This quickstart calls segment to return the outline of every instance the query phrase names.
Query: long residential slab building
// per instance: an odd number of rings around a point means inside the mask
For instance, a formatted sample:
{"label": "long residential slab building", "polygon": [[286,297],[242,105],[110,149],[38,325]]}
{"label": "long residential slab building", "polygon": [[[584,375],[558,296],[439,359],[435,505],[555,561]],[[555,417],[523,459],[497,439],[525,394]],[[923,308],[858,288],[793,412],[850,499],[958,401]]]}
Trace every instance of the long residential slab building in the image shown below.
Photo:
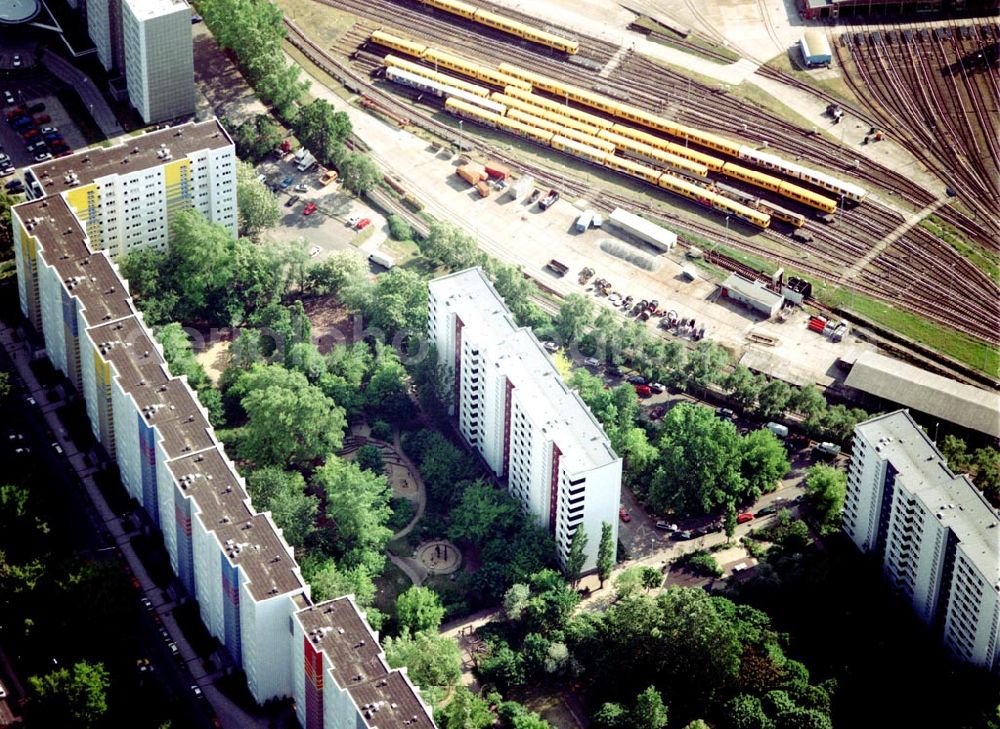
{"label": "long residential slab building", "polygon": [[555,366],[530,329],[518,327],[503,300],[480,268],[472,268],[436,279],[429,284],[428,332],[453,389],[452,408],[462,435],[530,515],[554,537],[560,559],[565,562],[575,531],[582,528],[586,536],[584,572],[595,570],[603,523],[611,524],[613,544],[617,544],[622,465],[598,421],[576,392],[567,387]]}
{"label": "long residential slab building", "polygon": [[429,710],[403,671],[390,669],[377,638],[350,595],[315,605],[289,545],[269,514],[255,512],[243,481],[218,440],[199,401],[184,378],[171,377],[160,346],[136,309],[113,258],[138,248],[169,246],[169,222],[180,210],[195,208],[235,233],[235,151],[231,138],[216,120],[147,133],[106,149],[93,149],[34,166],[26,174],[30,200],[13,207],[12,217],[20,306],[25,317],[42,335],[49,358],[83,396],[92,431],[119,469],[123,485],[159,527],[177,580],[198,604],[202,621],[246,675],[249,690],[258,702],[292,697],[299,721],[307,729],[357,728],[414,729],[434,726]]}
{"label": "long residential slab building", "polygon": [[863,552],[873,553],[880,561],[887,579],[910,603],[921,620],[940,632],[947,648],[959,660],[1000,672],[1000,516],[966,475],[954,475],[933,442],[904,409],[871,419],[856,426],[843,515],[843,530]]}

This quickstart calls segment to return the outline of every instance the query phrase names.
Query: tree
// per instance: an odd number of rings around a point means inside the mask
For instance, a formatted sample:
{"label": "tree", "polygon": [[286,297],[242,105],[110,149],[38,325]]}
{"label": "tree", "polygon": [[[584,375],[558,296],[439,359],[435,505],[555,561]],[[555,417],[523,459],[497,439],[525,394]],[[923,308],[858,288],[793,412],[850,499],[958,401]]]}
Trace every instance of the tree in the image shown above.
{"label": "tree", "polygon": [[445,689],[456,684],[461,675],[461,658],[457,643],[453,640],[429,631],[420,632],[412,635],[405,629],[399,637],[384,638],[383,645],[390,668],[406,667],[409,677],[423,690],[436,689]]}
{"label": "tree", "polygon": [[250,163],[238,162],[236,172],[237,205],[240,234],[255,237],[261,230],[275,226],[281,216],[275,196],[258,177],[256,170]]}
{"label": "tree", "polygon": [[741,459],[739,437],[733,424],[716,417],[713,409],[681,403],[669,411],[664,419],[663,435],[659,443],[661,458],[650,485],[649,501],[655,511],[665,511],[672,507],[679,513],[709,513],[731,500],[742,501],[745,488],[745,481],[740,471]]}
{"label": "tree", "polygon": [[826,400],[815,385],[810,384],[794,390],[788,404],[790,408],[804,416],[807,420],[811,420],[821,417],[826,408]]}
{"label": "tree", "polygon": [[282,117],[288,117],[295,104],[306,92],[310,85],[310,81],[300,79],[301,67],[296,64],[287,64],[283,62],[279,64],[256,85],[256,91],[263,101],[272,104],[277,114]]}
{"label": "tree", "polygon": [[370,293],[361,303],[363,312],[372,329],[381,331],[387,341],[399,332],[406,334],[422,333],[426,327],[427,315],[427,285],[416,273],[397,267],[379,276],[374,287],[369,287]]}
{"label": "tree", "polygon": [[72,671],[64,667],[41,676],[29,677],[29,708],[33,726],[61,726],[90,727],[98,723],[107,711],[107,690],[110,684],[110,676],[102,663],[92,664],[82,661],[74,664]]}
{"label": "tree", "polygon": [[586,556],[585,551],[588,539],[585,530],[581,524],[577,526],[572,536],[564,567],[564,573],[567,581],[575,586],[579,581],[583,566],[586,560]]}
{"label": "tree", "polygon": [[720,379],[723,371],[729,362],[728,352],[720,346],[708,340],[702,340],[688,354],[684,369],[685,375],[688,385],[697,389],[703,390]]}
{"label": "tree", "polygon": [[413,406],[408,390],[409,378],[395,351],[391,346],[377,342],[375,346],[375,356],[369,382],[365,390],[366,404],[369,410],[387,418],[392,422],[408,421],[412,414]]}
{"label": "tree", "polygon": [[775,379],[767,383],[761,390],[758,396],[757,411],[762,418],[773,420],[782,418],[789,404],[792,394],[791,387],[782,381]]}
{"label": "tree", "polygon": [[302,494],[305,490],[305,483],[301,473],[293,471],[287,471],[277,466],[269,466],[251,470],[246,477],[247,490],[256,509],[261,512],[270,510],[272,503],[277,496],[284,493]]}
{"label": "tree", "polygon": [[502,692],[524,684],[525,678],[523,659],[519,652],[515,652],[505,641],[495,640],[490,643],[488,652],[476,656],[477,671],[485,682],[492,683]]}
{"label": "tree", "polygon": [[167,254],[152,248],[145,248],[134,251],[119,259],[120,272],[129,283],[129,288],[143,313],[146,322],[153,326],[177,319],[178,294],[171,289],[169,278],[166,272],[167,262]]}
{"label": "tree", "polygon": [[435,723],[442,729],[486,729],[494,724],[495,719],[488,702],[482,699],[463,686],[459,686],[454,689],[451,701],[444,707],[436,710],[434,716]]}
{"label": "tree", "polygon": [[725,504],[724,531],[727,537],[727,542],[731,541],[735,533],[736,528],[738,524],[738,518],[736,506],[731,500]]}
{"label": "tree", "polygon": [[414,585],[397,597],[396,608],[396,621],[400,632],[408,630],[412,633],[416,634],[422,631],[436,631],[440,624],[445,612],[438,595],[431,589]]}
{"label": "tree", "polygon": [[365,565],[372,574],[378,574],[383,567],[385,546],[391,536],[391,530],[385,526],[391,515],[389,504],[391,493],[385,476],[361,470],[356,464],[333,456],[315,473],[314,482],[326,494],[326,515],[335,526],[336,535],[334,542],[341,565],[348,567]]}
{"label": "tree", "polygon": [[412,240],[413,236],[413,231],[410,225],[398,214],[391,214],[386,218],[390,236],[397,241],[401,241]]}
{"label": "tree", "polygon": [[577,341],[585,329],[593,322],[593,303],[591,299],[581,294],[572,293],[566,296],[560,308],[554,324],[557,332],[564,344],[571,344]]}
{"label": "tree", "polygon": [[805,484],[806,491],[813,505],[822,533],[828,534],[838,530],[846,492],[846,474],[839,470],[822,464],[818,464],[811,467],[807,473]]}
{"label": "tree", "polygon": [[346,113],[336,111],[326,100],[318,98],[300,109],[295,121],[295,132],[302,144],[310,150],[322,164],[329,165],[334,162],[344,142],[352,131],[350,120]]}
{"label": "tree", "polygon": [[966,442],[962,439],[954,435],[949,434],[942,438],[938,446],[941,453],[944,457],[950,469],[956,473],[971,473],[973,469],[973,460],[971,455],[968,451]]}
{"label": "tree", "polygon": [[239,378],[234,386],[242,395],[240,402],[248,418],[240,445],[241,457],[261,466],[312,461],[340,449],[346,423],[344,412],[316,387],[311,385],[301,373],[289,371],[278,365],[265,366],[257,364]]}
{"label": "tree", "polygon": [[381,449],[371,444],[367,444],[358,449],[355,460],[359,467],[363,470],[372,472],[376,474],[383,474],[385,470],[385,464]]}
{"label": "tree", "polygon": [[284,363],[287,369],[302,373],[311,385],[320,385],[323,376],[327,374],[326,360],[319,350],[317,346],[309,342],[297,342],[290,347]]}
{"label": "tree", "polygon": [[611,524],[607,522],[602,522],[602,532],[598,550],[597,567],[601,589],[603,589],[604,583],[610,576],[615,563],[616,549],[613,539],[613,532]]}
{"label": "tree", "polygon": [[630,719],[628,710],[620,704],[616,703],[604,703],[593,717],[594,725],[599,729],[627,729],[630,725]]}
{"label": "tree", "polygon": [[474,544],[483,543],[490,535],[507,533],[516,525],[519,515],[519,507],[513,498],[484,481],[478,480],[466,487],[458,504],[452,509],[447,533],[449,538],[455,540],[466,540]]}
{"label": "tree", "polygon": [[667,709],[659,692],[654,686],[650,686],[637,696],[635,707],[631,713],[633,727],[637,729],[661,729],[667,725]]}
{"label": "tree", "polygon": [[774,724],[764,711],[759,697],[747,694],[739,694],[728,701],[725,705],[723,710],[728,726],[734,729],[773,729]]}
{"label": "tree", "polygon": [[649,590],[657,589],[662,586],[663,580],[663,575],[655,568],[647,566],[642,566],[639,572],[640,580],[644,589]]}
{"label": "tree", "polygon": [[485,255],[479,251],[476,239],[458,227],[444,221],[436,221],[431,224],[428,236],[420,242],[421,252],[432,261],[454,270],[481,264]]}
{"label": "tree", "polygon": [[210,420],[214,426],[223,423],[223,411],[221,398],[218,392],[213,386],[203,367],[194,355],[188,335],[179,323],[174,322],[156,330],[155,336],[163,347],[163,354],[172,375],[186,377],[189,384],[198,394],[199,402],[208,410]]}
{"label": "tree", "polygon": [[337,160],[337,165],[344,187],[357,195],[362,195],[373,189],[382,180],[382,172],[374,161],[368,156],[357,152],[343,151]]}
{"label": "tree", "polygon": [[741,410],[751,410],[755,405],[759,394],[764,384],[763,377],[755,376],[746,366],[738,364],[724,380],[724,385],[729,392],[730,396]]}
{"label": "tree", "polygon": [[186,322],[203,317],[214,323],[230,324],[236,304],[232,299],[235,260],[233,255],[234,241],[229,230],[219,224],[211,223],[198,210],[188,209],[177,214],[172,222],[169,261],[170,267],[169,288],[176,293],[178,318]]}
{"label": "tree", "polygon": [[975,485],[982,490],[988,501],[996,508],[1000,508],[1000,451],[991,447],[986,447],[975,450],[973,462],[976,472],[975,479]]}
{"label": "tree", "polygon": [[318,511],[318,501],[314,495],[288,490],[279,492],[270,502],[270,510],[276,525],[282,530],[287,542],[294,547],[303,547],[315,529],[315,524]]}
{"label": "tree", "polygon": [[376,589],[370,574],[364,567],[356,567],[348,569],[340,569],[332,558],[308,556],[301,560],[303,577],[312,589],[312,600],[317,603],[351,594],[359,606],[369,609],[374,600]]}
{"label": "tree", "polygon": [[231,129],[231,135],[237,148],[237,155],[242,159],[248,159],[254,162],[259,162],[281,144],[283,137],[283,129],[267,114],[259,114],[253,119],[247,119],[234,129]]}
{"label": "tree", "polygon": [[336,294],[353,289],[363,289],[368,287],[368,279],[369,270],[366,260],[357,250],[336,251],[331,254],[323,261],[308,267],[306,289],[311,293],[318,295]]}
{"label": "tree", "polygon": [[790,467],[785,448],[770,430],[765,428],[753,431],[740,439],[740,467],[745,485],[742,495],[744,502],[756,501],[761,494],[773,491],[776,487],[777,481],[787,473]]}

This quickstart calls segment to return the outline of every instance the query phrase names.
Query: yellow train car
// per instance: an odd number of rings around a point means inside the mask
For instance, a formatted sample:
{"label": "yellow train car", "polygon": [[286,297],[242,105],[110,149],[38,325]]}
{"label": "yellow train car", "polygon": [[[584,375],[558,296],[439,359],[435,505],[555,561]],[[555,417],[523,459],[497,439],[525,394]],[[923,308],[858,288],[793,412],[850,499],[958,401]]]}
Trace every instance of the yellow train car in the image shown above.
{"label": "yellow train car", "polygon": [[490,97],[493,101],[503,104],[509,108],[517,109],[525,113],[537,116],[539,112],[544,111],[542,108],[535,106],[520,99],[500,92],[493,92]]}
{"label": "yellow train car", "polygon": [[590,136],[596,136],[601,129],[592,125],[587,124],[550,110],[542,108],[539,108],[538,116],[561,125],[565,127],[574,129]]}
{"label": "yellow train car", "polygon": [[654,161],[654,162],[675,168],[688,174],[698,177],[706,177],[709,168],[702,163],[696,162],[641,142],[626,137],[609,130],[602,130],[597,136],[612,143],[615,147],[624,151],[631,155]]}
{"label": "yellow train car", "polygon": [[664,173],[660,178],[658,182],[659,186],[674,193],[703,204],[711,206],[717,196],[706,188],[674,175]]}
{"label": "yellow train car", "polygon": [[723,196],[719,195],[713,195],[714,199],[712,207],[725,213],[735,215],[740,218],[763,228],[769,227],[770,221],[770,215],[764,212],[754,209]]}
{"label": "yellow train car", "polygon": [[545,145],[549,146],[554,133],[549,131],[532,126],[508,117],[500,117],[497,121],[497,127],[506,131],[530,139]]}
{"label": "yellow train car", "polygon": [[714,134],[685,126],[676,123],[676,131],[672,132],[675,135],[692,142],[721,152],[729,156],[738,158],[740,149],[742,145]]}
{"label": "yellow train car", "polygon": [[560,135],[595,148],[600,149],[610,155],[613,155],[615,151],[615,144],[569,127],[560,127],[559,133]]}
{"label": "yellow train car", "polygon": [[668,120],[646,111],[626,104],[617,104],[617,110],[612,113],[617,117],[625,119],[637,124],[676,136],[677,124]]}
{"label": "yellow train car", "polygon": [[390,54],[384,57],[384,62],[387,67],[399,68],[467,92],[485,98],[490,96],[490,91],[486,87],[471,83],[451,75],[442,74],[427,67],[406,60]]}
{"label": "yellow train car", "polygon": [[609,129],[613,126],[614,122],[580,110],[560,102],[549,99],[516,87],[509,87],[503,92],[508,95],[522,100],[535,106],[539,106],[590,125],[604,129]]}
{"label": "yellow train car", "polygon": [[510,18],[480,9],[475,14],[476,21],[488,26],[533,42],[560,50],[568,54],[576,54],[579,49],[578,41],[565,38],[519,22]]}
{"label": "yellow train car", "polygon": [[706,166],[708,170],[715,172],[721,171],[725,161],[711,155],[687,148],[682,145],[670,142],[642,130],[617,124],[612,127],[613,132],[620,135],[649,145],[676,155],[683,158]]}
{"label": "yellow train car", "polygon": [[604,151],[576,141],[564,137],[557,134],[553,136],[550,143],[551,147],[577,157],[600,164],[604,164],[609,155]]}
{"label": "yellow train car", "polygon": [[450,96],[445,103],[445,109],[450,113],[462,119],[468,119],[487,126],[494,128],[498,127],[498,120],[503,119],[501,115],[486,110]]}
{"label": "yellow train car", "polygon": [[797,185],[787,182],[782,181],[780,194],[808,206],[822,211],[829,214],[834,212],[837,206],[836,200],[827,197]]}
{"label": "yellow train car", "polygon": [[761,198],[758,205],[758,209],[774,218],[785,221],[797,228],[804,226],[805,222],[805,217],[803,214],[790,211]]}
{"label": "yellow train car", "polygon": [[509,108],[506,114],[506,117],[534,127],[547,130],[556,133],[560,132],[562,128],[559,124],[545,119],[534,114],[527,113],[519,109],[513,108]]}
{"label": "yellow train car", "polygon": [[771,175],[746,168],[736,164],[727,162],[723,167],[722,171],[726,176],[746,182],[755,186],[775,192],[781,193],[782,189],[783,181],[780,179]]}
{"label": "yellow train car", "polygon": [[616,156],[612,154],[608,156],[605,162],[605,166],[611,169],[624,174],[641,179],[656,186],[663,172],[626,158]]}
{"label": "yellow train car", "polygon": [[501,87],[505,87],[509,85],[520,86],[530,90],[531,86],[525,82],[502,73],[459,57],[447,52],[432,48],[427,48],[424,54],[424,60],[446,69]]}
{"label": "yellow train car", "polygon": [[422,58],[427,50],[427,46],[423,44],[400,37],[380,30],[372,31],[370,38],[371,41],[383,46],[394,49],[417,58]]}
{"label": "yellow train car", "polygon": [[478,7],[456,0],[420,0],[425,4],[468,19],[475,19],[476,14]]}
{"label": "yellow train car", "polygon": [[530,85],[547,91],[555,95],[565,97],[571,89],[576,88],[562,83],[552,78],[522,68],[513,64],[503,62],[498,65],[498,69],[512,77],[522,80]]}

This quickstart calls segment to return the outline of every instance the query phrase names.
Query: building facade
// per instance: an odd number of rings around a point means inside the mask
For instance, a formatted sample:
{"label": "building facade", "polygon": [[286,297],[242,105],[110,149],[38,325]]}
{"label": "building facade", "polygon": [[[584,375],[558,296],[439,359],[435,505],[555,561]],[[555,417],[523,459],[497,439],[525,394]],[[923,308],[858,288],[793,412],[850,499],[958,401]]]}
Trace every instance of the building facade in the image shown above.
{"label": "building facade", "polygon": [[436,279],[429,284],[428,336],[435,343],[440,363],[445,366],[453,393],[452,406],[460,433],[528,513],[554,537],[560,559],[565,561],[575,530],[582,528],[587,538],[584,571],[595,570],[603,523],[610,523],[616,545],[622,462],[613,451],[599,423],[575,391],[569,390],[531,330],[517,327],[506,305],[479,267]]}
{"label": "building facade", "polygon": [[[41,332],[50,359],[82,395],[92,431],[119,469],[123,485],[160,530],[178,583],[197,602],[203,623],[245,675],[250,692],[258,702],[290,696],[303,723],[318,699],[304,690],[309,683],[325,697],[306,725],[309,729],[433,727],[431,713],[403,672],[389,670],[375,634],[349,596],[315,605],[289,545],[269,514],[256,512],[239,475],[216,436],[203,407],[184,378],[172,377],[159,345],[135,307],[113,260],[108,238],[123,212],[132,220],[116,253],[143,247],[169,245],[162,229],[170,214],[167,188],[171,170],[182,161],[194,169],[183,197],[182,207],[196,207],[234,230],[223,202],[235,197],[235,174],[222,174],[221,160],[235,161],[233,144],[215,120],[151,133],[107,150],[91,150],[33,167],[28,182],[33,199],[12,208],[21,313]],[[346,669],[340,658],[362,649],[373,670]],[[326,636],[306,661],[303,636],[318,629]],[[115,177],[141,180],[134,188]],[[128,164],[128,172],[111,172]],[[145,205],[159,212],[148,216]]]}
{"label": "building facade", "polygon": [[933,443],[905,409],[869,420],[856,426],[843,517],[843,530],[862,551],[873,553],[880,559],[886,578],[910,603],[921,620],[941,632],[945,644],[958,659],[994,671],[1000,671],[1000,517],[966,475],[954,475]]}

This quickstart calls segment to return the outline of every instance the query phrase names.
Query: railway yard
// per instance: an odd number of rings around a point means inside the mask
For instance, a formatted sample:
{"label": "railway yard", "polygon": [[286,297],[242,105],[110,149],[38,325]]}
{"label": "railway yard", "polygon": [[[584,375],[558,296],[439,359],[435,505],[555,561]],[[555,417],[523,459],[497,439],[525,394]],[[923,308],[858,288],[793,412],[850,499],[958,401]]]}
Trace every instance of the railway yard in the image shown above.
{"label": "railway yard", "polygon": [[[835,125],[821,133],[633,51],[633,47],[600,40],[483,2],[449,11],[413,0],[316,0],[315,5],[337,15],[343,31],[323,38],[286,16],[289,43],[321,70],[356,92],[385,119],[422,130],[449,144],[494,158],[573,199],[591,200],[595,209],[627,208],[670,227],[689,245],[720,245],[727,251],[905,310],[994,348],[1000,345],[1000,295],[996,275],[1000,249],[1000,188],[998,184],[997,114],[1000,97],[995,51],[1000,27],[984,20],[949,21],[942,29],[924,32],[850,27],[830,41],[854,99],[844,99],[774,67],[761,67],[757,73],[837,106],[870,127],[868,145],[887,135],[903,146],[950,189],[947,195],[928,191],[910,175],[838,141]],[[466,7],[552,34],[529,42],[494,19],[492,28],[460,15]],[[922,223],[931,216],[965,241],[952,245]],[[544,155],[566,162],[556,150],[601,168],[581,175],[579,164],[543,164]],[[719,250],[712,261],[724,267],[751,271]],[[626,175],[627,186],[602,184],[613,174]]]}

